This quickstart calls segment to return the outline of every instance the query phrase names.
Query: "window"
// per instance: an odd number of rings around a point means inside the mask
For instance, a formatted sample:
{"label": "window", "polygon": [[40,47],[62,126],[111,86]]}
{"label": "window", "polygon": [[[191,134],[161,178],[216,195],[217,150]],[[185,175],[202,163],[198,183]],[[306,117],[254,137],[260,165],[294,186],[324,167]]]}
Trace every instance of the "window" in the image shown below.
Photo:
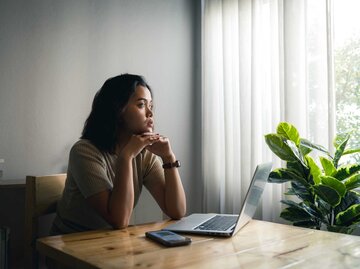
{"label": "window", "polygon": [[[349,140],[349,146],[354,147],[360,147],[360,18],[359,14],[360,6],[360,1],[356,0],[334,0],[333,12],[334,18],[334,65],[335,85],[336,119],[337,133],[353,131],[351,140]],[[360,155],[352,157],[360,161]]]}
{"label": "window", "polygon": [[[269,0],[222,0],[217,1],[202,0],[202,123],[203,137],[202,142],[203,160],[204,202],[205,210],[227,213],[234,213],[250,177],[249,167],[271,158],[268,148],[264,147],[263,135],[274,131],[280,121],[287,121],[296,126],[302,137],[326,147],[333,153],[332,141],[337,133],[344,132],[354,129],[354,135],[348,145],[360,147],[360,17],[358,13],[360,6],[360,0],[329,0],[307,1]],[[263,201],[263,219],[273,219],[281,211],[274,197],[280,197],[282,192],[274,185]],[[280,167],[280,162],[273,165]]]}

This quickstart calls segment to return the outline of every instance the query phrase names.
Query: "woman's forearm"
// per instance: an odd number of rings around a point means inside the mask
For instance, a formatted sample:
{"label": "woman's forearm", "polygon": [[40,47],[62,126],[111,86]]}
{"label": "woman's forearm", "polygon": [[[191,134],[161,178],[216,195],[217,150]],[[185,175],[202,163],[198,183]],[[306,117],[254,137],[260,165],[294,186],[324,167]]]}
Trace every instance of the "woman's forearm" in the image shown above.
{"label": "woman's forearm", "polygon": [[[174,219],[180,219],[185,215],[186,211],[186,198],[185,194],[179,173],[176,167],[168,169],[164,169],[165,177],[165,213],[170,217]],[[170,154],[172,155],[167,158],[163,158],[163,163],[175,162],[176,158],[174,154]]]}
{"label": "woman's forearm", "polygon": [[179,174],[177,168],[172,168],[170,169],[165,169],[165,206],[166,214],[170,217],[174,219],[180,219],[185,215],[186,211],[186,199],[185,194]]}
{"label": "woman's forearm", "polygon": [[120,157],[120,155],[117,164],[116,173],[114,182],[114,186],[110,198],[108,211],[111,217],[113,228],[123,228],[128,226],[129,224],[133,209],[134,202],[134,198],[133,177],[132,158]]}

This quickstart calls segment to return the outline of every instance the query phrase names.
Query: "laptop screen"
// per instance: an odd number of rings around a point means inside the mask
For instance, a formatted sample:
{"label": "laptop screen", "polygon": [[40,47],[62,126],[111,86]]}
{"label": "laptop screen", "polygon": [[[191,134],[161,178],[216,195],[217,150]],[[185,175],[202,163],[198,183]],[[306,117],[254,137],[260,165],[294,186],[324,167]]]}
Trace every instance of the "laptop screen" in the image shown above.
{"label": "laptop screen", "polygon": [[258,165],[255,171],[249,187],[243,204],[242,209],[239,215],[239,219],[232,234],[238,233],[237,232],[252,219],[255,213],[261,198],[263,192],[266,185],[267,180],[272,167],[272,163],[266,163]]}

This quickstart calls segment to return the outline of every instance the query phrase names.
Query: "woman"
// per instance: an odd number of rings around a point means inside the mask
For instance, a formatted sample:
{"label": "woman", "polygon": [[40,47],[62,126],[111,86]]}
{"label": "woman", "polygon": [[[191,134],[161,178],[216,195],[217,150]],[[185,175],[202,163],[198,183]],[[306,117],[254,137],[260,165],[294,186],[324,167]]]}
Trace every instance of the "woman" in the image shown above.
{"label": "woman", "polygon": [[143,185],[148,189],[164,213],[174,219],[179,219],[184,216],[186,209],[186,200],[180,176],[177,169],[180,165],[171,148],[169,139],[164,136],[154,133],[153,105],[151,89],[142,76],[125,74],[107,80],[94,98],[91,112],[85,123],[81,138],[70,150],[67,178],[63,195],[58,204],[57,214],[52,227],[52,234],[60,234],[112,227],[116,229],[120,229],[128,226],[133,209],[137,202]]}

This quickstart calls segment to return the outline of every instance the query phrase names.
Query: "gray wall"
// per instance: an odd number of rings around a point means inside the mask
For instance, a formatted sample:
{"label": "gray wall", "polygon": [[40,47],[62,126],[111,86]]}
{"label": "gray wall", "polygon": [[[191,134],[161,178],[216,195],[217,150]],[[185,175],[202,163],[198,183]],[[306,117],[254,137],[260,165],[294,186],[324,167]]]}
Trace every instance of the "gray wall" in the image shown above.
{"label": "gray wall", "polygon": [[[129,0],[125,1],[95,0],[0,0],[0,158],[5,159],[3,176],[1,180],[10,180],[23,179],[29,174],[36,175],[66,172],[68,153],[72,145],[80,135],[84,121],[89,113],[93,96],[107,78],[122,73],[136,73],[144,75],[154,91],[156,130],[170,137],[174,151],[182,163],[181,173],[188,198],[189,212],[200,209],[200,163],[199,159],[200,131],[199,127],[200,55],[200,1],[186,0]],[[159,213],[155,204],[147,202],[147,193],[139,206],[136,222],[158,219]]]}

